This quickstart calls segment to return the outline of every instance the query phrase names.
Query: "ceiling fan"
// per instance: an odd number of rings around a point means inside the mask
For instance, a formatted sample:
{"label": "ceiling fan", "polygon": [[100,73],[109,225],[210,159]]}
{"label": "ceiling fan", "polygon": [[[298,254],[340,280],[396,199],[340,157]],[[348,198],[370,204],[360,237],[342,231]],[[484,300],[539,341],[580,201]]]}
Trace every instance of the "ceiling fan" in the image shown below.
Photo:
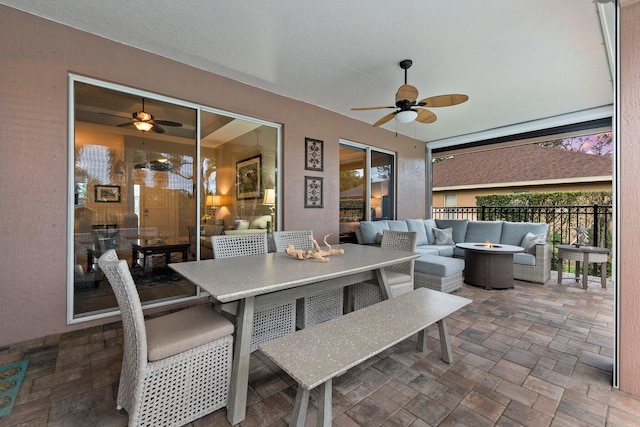
{"label": "ceiling fan", "polygon": [[163,133],[166,131],[159,125],[175,127],[182,127],[182,123],[172,121],[155,119],[153,115],[144,111],[145,109],[144,105],[145,100],[142,97],[142,110],[137,112],[132,112],[132,117],[133,121],[125,123],[119,124],[118,127],[135,126],[139,130],[144,132],[151,131],[151,130],[157,133]]}
{"label": "ceiling fan", "polygon": [[351,110],[367,110],[391,108],[397,110],[384,116],[372,125],[375,127],[380,126],[386,123],[395,117],[398,122],[404,123],[408,123],[414,120],[426,124],[435,122],[438,118],[435,114],[423,107],[445,107],[460,104],[468,100],[468,96],[461,94],[449,94],[430,97],[417,101],[418,93],[417,87],[407,84],[407,70],[412,66],[412,60],[406,59],[399,63],[400,67],[405,71],[405,84],[400,87],[397,92],[394,106],[384,106],[362,107],[351,108]]}

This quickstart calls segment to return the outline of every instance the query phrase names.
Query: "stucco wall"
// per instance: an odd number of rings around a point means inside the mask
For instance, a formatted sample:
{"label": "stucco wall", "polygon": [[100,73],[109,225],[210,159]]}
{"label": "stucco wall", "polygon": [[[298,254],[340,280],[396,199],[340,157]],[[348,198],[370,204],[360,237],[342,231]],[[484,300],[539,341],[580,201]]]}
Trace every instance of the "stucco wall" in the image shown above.
{"label": "stucco wall", "polygon": [[[339,182],[338,139],[342,138],[395,151],[398,155],[398,182],[409,183],[398,187],[398,216],[403,217],[424,217],[425,144],[310,105],[253,88],[240,83],[26,14],[4,6],[0,6],[0,130],[0,249],[0,286],[2,297],[0,316],[0,346],[92,325],[66,326],[66,290],[68,99],[68,72],[84,75],[282,124],[283,128],[283,229],[313,228],[317,235],[332,233],[337,241],[339,208],[338,202]],[[320,139],[325,142],[325,171],[316,175],[325,177],[324,209],[303,209],[304,137]]]}
{"label": "stucco wall", "polygon": [[640,159],[640,25],[640,3],[636,3],[621,9],[620,42],[620,107],[621,113],[619,139],[620,176],[619,189],[620,196],[618,204],[620,211],[620,311],[620,390],[640,396],[640,285],[640,263],[638,263],[638,242],[640,242],[640,222],[637,215],[640,210],[640,194],[638,190]]}

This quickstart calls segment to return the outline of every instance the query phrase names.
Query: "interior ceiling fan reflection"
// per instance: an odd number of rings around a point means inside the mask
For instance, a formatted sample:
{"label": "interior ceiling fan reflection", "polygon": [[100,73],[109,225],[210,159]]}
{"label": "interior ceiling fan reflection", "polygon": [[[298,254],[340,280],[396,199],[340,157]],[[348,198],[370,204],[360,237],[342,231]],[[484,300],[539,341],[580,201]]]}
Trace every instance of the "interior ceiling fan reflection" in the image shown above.
{"label": "interior ceiling fan reflection", "polygon": [[[180,127],[184,125],[178,122],[166,120],[155,119],[153,115],[145,111],[145,99],[142,97],[142,107],[141,111],[133,112],[132,115],[132,121],[124,123],[118,125],[118,127],[124,127],[133,126],[137,129],[144,132],[152,131],[158,133],[164,133],[165,131],[161,126]],[[119,118],[123,116],[115,116]]]}
{"label": "interior ceiling fan reflection", "polygon": [[438,119],[436,115],[424,107],[436,108],[456,105],[467,101],[469,96],[461,94],[449,94],[430,97],[417,101],[418,95],[418,89],[411,85],[407,84],[407,70],[412,66],[412,60],[406,59],[399,63],[400,67],[405,71],[405,84],[398,89],[395,99],[395,105],[391,106],[355,107],[350,110],[369,110],[390,108],[397,110],[386,115],[372,125],[376,127],[384,124],[395,117],[398,122],[404,123],[408,123],[415,120],[426,124],[435,122]]}

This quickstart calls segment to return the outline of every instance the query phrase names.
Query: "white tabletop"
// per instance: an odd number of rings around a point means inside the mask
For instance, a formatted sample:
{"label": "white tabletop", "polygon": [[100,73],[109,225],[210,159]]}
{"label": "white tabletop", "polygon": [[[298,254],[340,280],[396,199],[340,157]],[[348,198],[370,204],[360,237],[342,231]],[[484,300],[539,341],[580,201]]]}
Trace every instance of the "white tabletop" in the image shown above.
{"label": "white tabletop", "polygon": [[335,249],[344,248],[345,254],[328,256],[329,262],[323,263],[314,259],[299,260],[282,253],[272,253],[261,255],[176,263],[169,264],[169,267],[208,292],[219,302],[226,303],[249,297],[297,287],[360,272],[365,272],[418,258],[421,254],[411,252],[352,244],[333,245]]}

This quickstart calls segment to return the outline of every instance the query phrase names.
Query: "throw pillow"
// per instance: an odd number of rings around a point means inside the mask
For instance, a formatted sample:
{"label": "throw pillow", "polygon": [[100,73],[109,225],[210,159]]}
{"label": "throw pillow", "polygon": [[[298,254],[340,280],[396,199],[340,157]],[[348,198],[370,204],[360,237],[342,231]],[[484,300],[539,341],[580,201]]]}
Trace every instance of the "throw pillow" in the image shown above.
{"label": "throw pillow", "polygon": [[381,244],[382,242],[383,234],[381,233],[377,233],[375,239],[375,243],[377,244]]}
{"label": "throw pillow", "polygon": [[453,227],[448,227],[450,228],[442,229],[435,228],[433,229],[435,236],[435,245],[451,245],[455,244],[452,237],[453,231]]}
{"label": "throw pillow", "polygon": [[536,244],[542,244],[546,242],[546,236],[541,234],[540,235],[536,235],[528,231],[522,240],[521,245],[524,249],[526,253],[535,254],[535,248]]}

